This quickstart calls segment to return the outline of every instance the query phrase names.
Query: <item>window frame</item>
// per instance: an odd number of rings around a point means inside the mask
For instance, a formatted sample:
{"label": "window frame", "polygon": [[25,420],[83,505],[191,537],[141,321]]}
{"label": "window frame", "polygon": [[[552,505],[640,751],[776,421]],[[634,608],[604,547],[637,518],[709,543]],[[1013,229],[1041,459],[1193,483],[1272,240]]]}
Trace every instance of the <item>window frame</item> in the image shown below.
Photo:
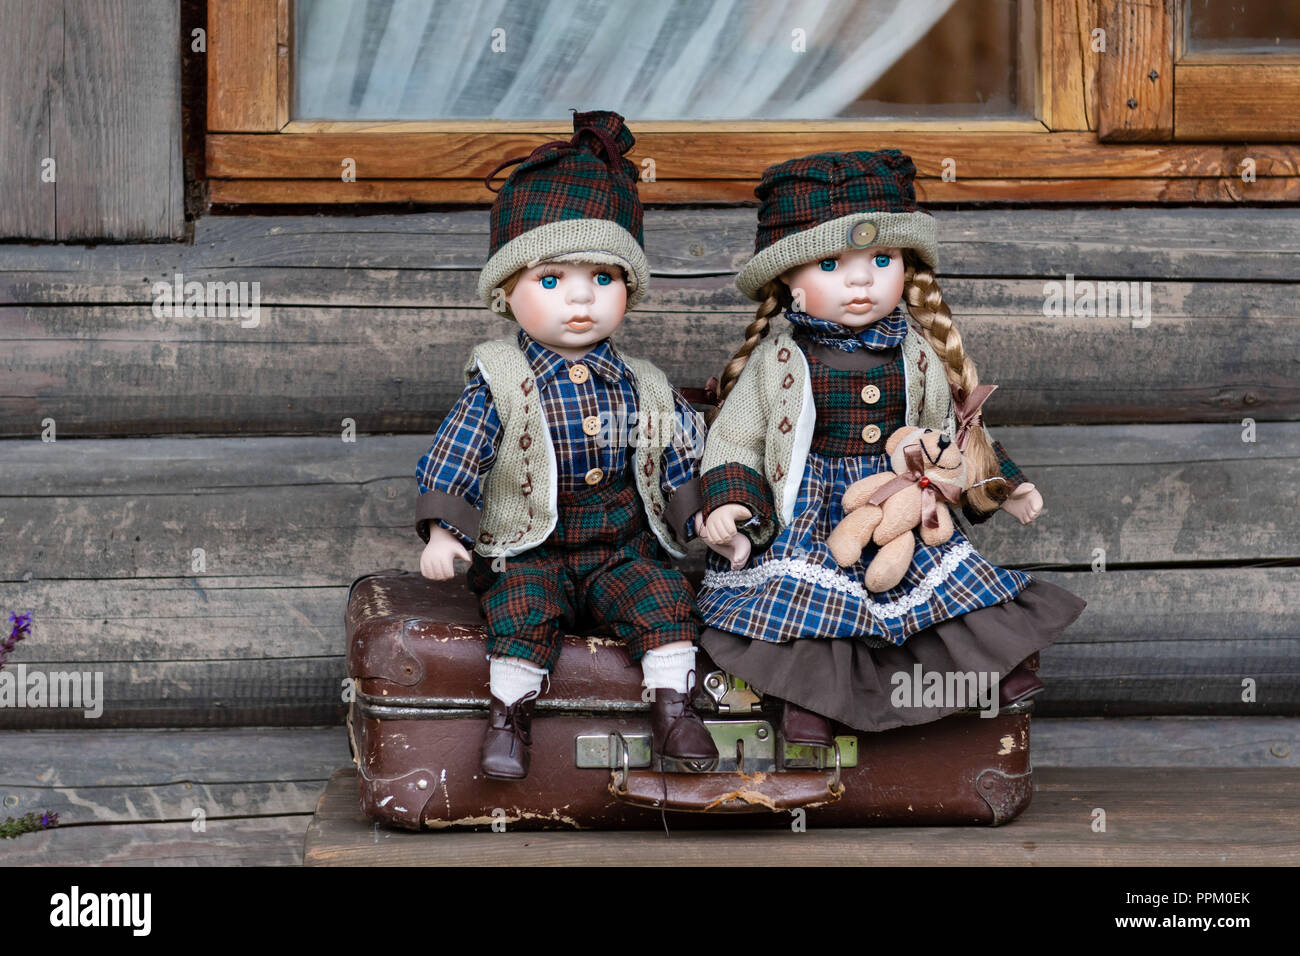
{"label": "window frame", "polygon": [[[1183,53],[1180,0],[1035,0],[1037,67],[1031,120],[634,122],[637,141],[630,159],[655,158],[656,179],[641,184],[647,204],[749,202],[764,167],[796,155],[861,148],[865,137],[907,151],[918,165],[917,196],[927,203],[1300,201],[1300,127],[1249,128],[1212,115],[1206,87],[1245,67],[1267,70],[1268,87],[1231,93],[1247,105],[1245,116],[1275,122],[1288,114],[1274,105],[1279,96],[1300,89],[1300,58],[1251,66],[1236,58]],[[292,0],[208,0],[207,166],[209,204],[491,203],[482,177],[505,157],[528,154],[542,136],[556,139],[569,129],[561,122],[499,121],[291,121]],[[1107,53],[1092,52],[1095,29],[1105,30]],[[355,161],[356,182],[342,181],[344,159]],[[1254,180],[1241,178],[1246,159],[1254,163]]]}

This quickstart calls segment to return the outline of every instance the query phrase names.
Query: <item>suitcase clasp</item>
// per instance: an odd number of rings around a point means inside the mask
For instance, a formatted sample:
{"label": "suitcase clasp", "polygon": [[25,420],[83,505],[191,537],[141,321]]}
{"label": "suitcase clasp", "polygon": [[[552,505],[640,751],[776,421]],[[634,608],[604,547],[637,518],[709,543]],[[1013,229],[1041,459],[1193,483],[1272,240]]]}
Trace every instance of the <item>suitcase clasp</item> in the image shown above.
{"label": "suitcase clasp", "polygon": [[715,670],[706,675],[703,684],[705,691],[714,702],[719,713],[728,714],[750,714],[759,708],[760,698],[745,681],[721,670]]}

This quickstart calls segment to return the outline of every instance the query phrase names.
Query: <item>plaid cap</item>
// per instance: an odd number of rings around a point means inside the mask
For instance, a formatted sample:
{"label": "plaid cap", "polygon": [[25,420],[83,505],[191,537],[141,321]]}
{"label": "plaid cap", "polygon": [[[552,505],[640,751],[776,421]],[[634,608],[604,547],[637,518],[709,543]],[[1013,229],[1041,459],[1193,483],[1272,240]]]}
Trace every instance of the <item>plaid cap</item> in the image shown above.
{"label": "plaid cap", "polygon": [[895,149],[841,153],[819,153],[768,167],[755,191],[760,204],[754,256],[741,270],[735,283],[746,296],[759,301],[761,287],[790,268],[838,254],[847,248],[894,247],[915,249],[931,268],[937,268],[937,236],[932,216],[917,206],[913,182],[916,170],[911,158]]}
{"label": "plaid cap", "polygon": [[491,309],[494,290],[515,272],[549,260],[589,262],[622,266],[628,285],[628,309],[642,299],[650,273],[644,251],[642,206],[637,189],[638,167],[624,156],[636,142],[619,114],[608,111],[574,112],[572,139],[543,143],[527,156],[504,161],[484,180],[490,190],[491,177],[507,165],[518,164],[501,188],[491,209],[489,259],[478,280],[478,295]]}

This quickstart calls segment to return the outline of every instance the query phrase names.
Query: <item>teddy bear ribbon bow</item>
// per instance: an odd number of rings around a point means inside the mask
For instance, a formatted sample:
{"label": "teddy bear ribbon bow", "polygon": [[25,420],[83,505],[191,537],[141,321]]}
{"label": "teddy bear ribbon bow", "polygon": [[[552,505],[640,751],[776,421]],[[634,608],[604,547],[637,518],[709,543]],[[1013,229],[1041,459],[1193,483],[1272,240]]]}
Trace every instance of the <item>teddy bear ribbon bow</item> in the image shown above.
{"label": "teddy bear ribbon bow", "polygon": [[954,392],[955,413],[958,425],[955,440],[959,450],[964,452],[973,426],[983,424],[980,408],[997,387],[996,385],[978,385],[969,396],[965,395],[963,389],[959,387]]}
{"label": "teddy bear ribbon bow", "polygon": [[962,489],[958,485],[930,478],[925,475],[925,464],[920,443],[914,443],[903,448],[908,471],[899,475],[876,490],[867,501],[872,505],[881,505],[886,499],[912,484],[920,485],[922,495],[922,522],[925,527],[938,528],[938,495],[954,505],[959,502]]}

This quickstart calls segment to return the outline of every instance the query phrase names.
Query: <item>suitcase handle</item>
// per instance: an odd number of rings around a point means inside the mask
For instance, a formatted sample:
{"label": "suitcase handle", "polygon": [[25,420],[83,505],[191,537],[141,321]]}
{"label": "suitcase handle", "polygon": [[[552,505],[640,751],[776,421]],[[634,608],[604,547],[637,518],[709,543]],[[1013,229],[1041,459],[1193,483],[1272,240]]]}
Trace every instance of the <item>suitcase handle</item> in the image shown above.
{"label": "suitcase handle", "polygon": [[611,772],[610,791],[620,801],[642,807],[704,813],[753,813],[767,811],[775,812],[814,807],[837,801],[845,791],[837,769],[832,772],[781,772],[663,773],[650,770],[616,770]]}

